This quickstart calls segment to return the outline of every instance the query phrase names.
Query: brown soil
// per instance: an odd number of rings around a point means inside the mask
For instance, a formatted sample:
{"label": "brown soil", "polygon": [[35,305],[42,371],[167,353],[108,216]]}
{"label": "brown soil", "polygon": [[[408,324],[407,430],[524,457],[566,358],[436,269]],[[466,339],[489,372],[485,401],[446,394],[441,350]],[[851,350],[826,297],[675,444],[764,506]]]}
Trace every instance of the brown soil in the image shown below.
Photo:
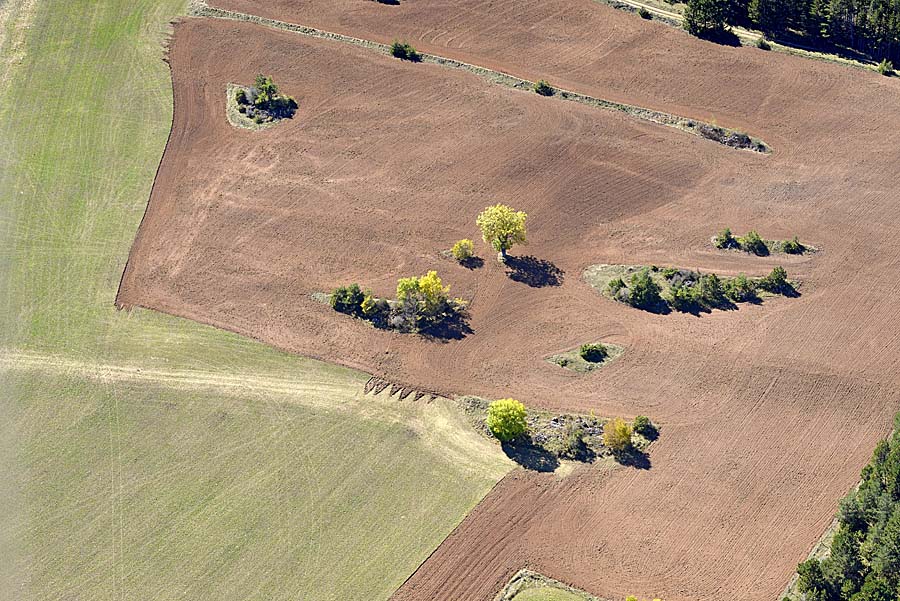
{"label": "brown soil", "polygon": [[[900,82],[835,66],[749,49],[725,49],[587,1],[458,2],[402,1],[398,7],[369,2],[219,2],[224,6],[383,41],[402,36],[418,47],[582,92],[738,127],[773,144],[771,156],[742,152],[625,116],[501,87],[464,72],[400,62],[364,49],[234,22],[189,19],[177,25],[171,51],[175,96],[174,129],[120,289],[119,304],[145,306],[240,332],[295,352],[356,366],[413,389],[512,397],[550,409],[647,416],[662,424],[661,439],[651,448],[651,469],[580,468],[568,478],[516,472],[499,485],[396,594],[396,599],[491,599],[516,570],[528,567],[604,598],[658,595],[666,600],[774,599],[825,527],[897,408],[900,340],[896,307],[897,223],[894,176],[900,149],[888,134],[900,121]],[[583,282],[580,271],[592,263],[679,265],[726,274],[762,275],[779,263],[803,283],[802,296],[696,317],[687,314],[653,315],[604,299]],[[455,294],[472,299],[472,335],[442,343],[376,330],[310,299],[309,294],[355,280],[389,296],[397,277],[438,269]],[[482,207],[501,200],[529,213],[530,244],[512,252],[550,262],[565,273],[560,286],[535,287],[508,277],[485,245],[478,243],[485,267],[469,271],[439,255],[461,237],[475,238],[474,217]],[[269,74],[301,105],[293,119],[261,133],[234,129],[225,120],[223,94],[227,82],[250,82],[259,71]],[[787,239],[795,235],[828,251],[808,256],[759,258],[712,250],[708,234],[727,225]],[[580,377],[542,359],[594,339],[626,346],[627,354],[592,377]]]}

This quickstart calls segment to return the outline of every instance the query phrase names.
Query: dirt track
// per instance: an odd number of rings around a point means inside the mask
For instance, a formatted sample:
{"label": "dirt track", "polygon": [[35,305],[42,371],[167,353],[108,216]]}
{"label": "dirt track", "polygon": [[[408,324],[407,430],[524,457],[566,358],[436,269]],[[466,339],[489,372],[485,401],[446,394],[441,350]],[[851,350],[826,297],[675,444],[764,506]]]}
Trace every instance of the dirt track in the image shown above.
{"label": "dirt track", "polygon": [[[269,16],[383,41],[405,36],[421,49],[555,83],[573,90],[739,127],[770,142],[776,151],[769,157],[741,152],[627,117],[491,85],[474,76],[429,65],[409,65],[357,48],[238,23],[191,19],[177,25],[171,53],[176,109],[173,131],[118,301],[142,305],[235,330],[297,352],[363,368],[396,381],[442,391],[518,397],[531,404],[612,414],[647,413],[664,424],[662,439],[653,447],[651,470],[581,471],[566,479],[521,474],[504,482],[395,596],[400,599],[490,599],[504,579],[523,564],[601,596],[616,598],[632,593],[668,599],[774,599],[825,526],[897,407],[898,368],[896,202],[892,179],[900,151],[882,132],[897,128],[900,83],[874,75],[750,49],[722,49],[590,2],[461,3],[445,18],[436,2],[300,4],[301,10],[230,0],[225,8],[267,10]],[[595,262],[655,263],[761,275],[779,261],[804,282],[802,296],[705,316],[653,316],[601,299],[580,280],[581,269]],[[308,299],[309,293],[352,280],[389,294],[397,277],[437,267],[457,295],[472,298],[472,335],[443,344],[373,330]],[[482,244],[485,267],[471,272],[438,257],[458,237],[475,237],[473,218],[482,207],[499,199],[530,212],[530,245],[514,252],[549,260],[566,272],[563,286],[535,288],[510,280]],[[271,74],[301,105],[295,120],[261,133],[232,129],[224,118],[224,84],[249,80],[260,70]],[[761,259],[708,249],[709,236],[724,225],[784,240],[796,234],[825,251],[810,258]],[[600,337],[627,347],[622,360],[582,378],[543,361],[543,357]]]}

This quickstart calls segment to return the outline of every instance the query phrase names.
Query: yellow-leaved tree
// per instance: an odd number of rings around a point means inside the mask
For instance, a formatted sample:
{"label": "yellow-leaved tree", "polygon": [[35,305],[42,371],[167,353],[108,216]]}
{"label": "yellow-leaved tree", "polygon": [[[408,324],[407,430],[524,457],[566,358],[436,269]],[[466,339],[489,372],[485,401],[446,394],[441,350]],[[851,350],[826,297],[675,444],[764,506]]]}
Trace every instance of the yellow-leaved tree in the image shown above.
{"label": "yellow-leaved tree", "polygon": [[632,428],[621,418],[614,418],[605,423],[603,429],[603,444],[615,453],[620,453],[629,450],[632,445],[631,436],[632,438]]}
{"label": "yellow-leaved tree", "polygon": [[502,262],[506,261],[508,252],[514,244],[526,244],[526,229],[525,224],[527,216],[525,212],[515,210],[505,204],[496,204],[485,209],[477,216],[476,223],[482,232],[483,240],[491,245],[499,254],[498,258]]}
{"label": "yellow-leaved tree", "polygon": [[517,400],[509,398],[494,401],[489,405],[486,423],[489,429],[497,439],[503,442],[508,442],[524,434],[527,429],[526,410],[523,404]]}

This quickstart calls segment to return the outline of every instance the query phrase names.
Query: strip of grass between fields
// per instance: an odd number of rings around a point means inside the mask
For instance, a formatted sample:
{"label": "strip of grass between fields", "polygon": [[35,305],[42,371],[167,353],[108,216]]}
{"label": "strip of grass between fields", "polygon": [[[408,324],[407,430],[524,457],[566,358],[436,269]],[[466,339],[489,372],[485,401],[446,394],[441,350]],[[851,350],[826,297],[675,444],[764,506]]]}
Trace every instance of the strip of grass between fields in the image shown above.
{"label": "strip of grass between fields", "polygon": [[[607,110],[625,113],[631,117],[680,130],[737,149],[731,141],[746,138],[746,149],[766,154],[771,153],[771,147],[764,142],[732,129],[659,111],[598,98],[563,89],[555,89],[549,96]],[[196,16],[248,22],[322,39],[336,41],[391,54],[391,46],[372,41],[326,31],[320,29],[208,6],[203,0],[192,0],[190,14]],[[515,76],[441,56],[418,52],[418,62],[437,64],[445,67],[465,70],[485,78],[493,83],[524,91],[534,91],[536,83]]]}

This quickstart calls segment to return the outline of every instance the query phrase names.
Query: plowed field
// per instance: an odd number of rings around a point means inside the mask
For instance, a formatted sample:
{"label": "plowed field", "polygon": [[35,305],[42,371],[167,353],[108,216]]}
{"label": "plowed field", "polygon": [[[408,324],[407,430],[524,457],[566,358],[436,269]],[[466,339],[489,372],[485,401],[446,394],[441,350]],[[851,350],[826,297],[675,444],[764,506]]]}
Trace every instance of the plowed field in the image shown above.
{"label": "plowed field", "polygon": [[[191,18],[177,24],[170,51],[175,95],[174,129],[119,294],[122,306],[141,305],[247,334],[288,350],[361,368],[396,382],[442,391],[517,397],[532,405],[613,414],[648,414],[664,426],[648,470],[585,468],[565,479],[520,472],[504,481],[395,595],[400,599],[490,599],[512,573],[524,565],[602,597],[619,598],[631,593],[668,599],[774,599],[824,528],[898,406],[900,331],[897,317],[898,215],[894,176],[900,149],[884,132],[897,130],[900,86],[894,79],[755,50],[721,48],[589,2],[456,3],[451,14],[434,2],[257,3],[219,0],[227,7],[382,41],[404,36],[421,49],[535,79],[543,77],[572,90],[741,128],[773,146],[771,157],[740,151],[621,115],[501,87],[465,72],[401,62],[367,50],[249,24]],[[802,296],[701,316],[648,314],[602,299],[581,280],[581,270],[593,263],[645,263],[760,275],[780,263],[802,284]],[[389,296],[397,278],[437,268],[455,294],[472,300],[471,335],[444,343],[376,330],[312,300],[309,295],[353,280]],[[550,262],[566,274],[560,286],[533,287],[511,279],[479,240],[484,267],[469,271],[439,256],[461,237],[477,238],[473,219],[480,209],[501,200],[529,213],[529,244],[512,252]],[[226,83],[249,83],[258,72],[270,74],[301,106],[294,119],[260,133],[234,129],[224,117]],[[708,238],[724,226],[782,240],[796,235],[823,250],[811,256],[760,258],[711,250]],[[544,357],[599,338],[623,345],[627,354],[592,375],[580,376],[544,362]]]}

